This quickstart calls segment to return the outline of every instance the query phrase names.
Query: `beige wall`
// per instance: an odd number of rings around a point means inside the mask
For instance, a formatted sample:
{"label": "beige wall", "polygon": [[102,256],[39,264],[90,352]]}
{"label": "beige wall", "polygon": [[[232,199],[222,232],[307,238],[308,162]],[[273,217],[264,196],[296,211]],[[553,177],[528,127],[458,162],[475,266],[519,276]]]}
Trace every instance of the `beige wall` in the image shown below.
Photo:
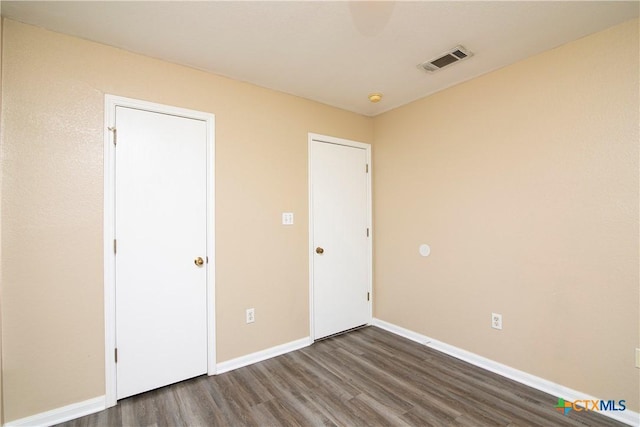
{"label": "beige wall", "polygon": [[[3,395],[2,390],[3,386],[2,377],[2,305],[2,284],[1,275],[2,265],[0,261],[0,425],[3,425]],[[0,14],[0,142],[2,139],[2,127],[3,129],[2,120],[2,38],[3,30],[2,32],[3,19]],[[0,163],[0,218],[1,216],[1,190],[2,170],[2,166]],[[1,244],[0,246],[0,259],[1,261]],[[1,227],[0,229],[0,237],[1,235]],[[0,4],[0,10],[1,8],[1,2]]]}
{"label": "beige wall", "polygon": [[[634,368],[634,349],[639,346],[638,132],[639,110],[638,21],[636,20],[563,46],[374,118],[375,316],[515,368],[601,398],[626,399],[629,409],[639,411],[640,370]],[[490,313],[503,314],[504,330],[490,329]],[[433,250],[428,259],[418,256],[418,245],[428,242]]]}
{"label": "beige wall", "polygon": [[[367,142],[372,140],[372,119],[306,100],[7,20],[5,28],[3,112],[4,116],[2,210],[2,262],[4,346],[5,420],[17,419],[104,394],[102,225],[103,199],[102,138],[104,93],[108,93],[215,113],[216,121],[217,358],[219,362],[308,336],[307,179],[307,132],[315,132]],[[296,225],[286,228],[278,224],[283,210],[296,213]],[[244,321],[244,309],[255,306],[257,322],[248,326]]]}

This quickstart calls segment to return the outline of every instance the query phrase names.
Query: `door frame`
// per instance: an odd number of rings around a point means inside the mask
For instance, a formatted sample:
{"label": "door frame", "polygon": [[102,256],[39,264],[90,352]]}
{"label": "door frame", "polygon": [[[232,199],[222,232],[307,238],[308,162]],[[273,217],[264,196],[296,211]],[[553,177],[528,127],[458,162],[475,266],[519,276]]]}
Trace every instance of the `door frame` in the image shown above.
{"label": "door frame", "polygon": [[115,263],[114,245],[115,233],[115,159],[114,132],[112,132],[115,122],[116,107],[124,107],[204,121],[206,125],[207,170],[206,180],[207,208],[206,241],[208,262],[206,263],[207,311],[207,372],[209,376],[216,373],[215,307],[215,176],[214,172],[215,162],[215,118],[214,114],[165,105],[129,98],[105,94],[104,125],[104,224],[104,307],[105,329],[105,401],[107,408],[117,405],[117,373],[114,353],[116,344]]}
{"label": "door frame", "polygon": [[369,229],[369,235],[367,252],[368,274],[368,291],[370,296],[369,305],[369,311],[367,325],[371,324],[372,318],[373,296],[372,281],[373,277],[372,260],[373,236],[372,217],[372,189],[371,191],[372,175],[371,145],[366,143],[318,134],[312,133],[308,133],[308,189],[309,197],[308,204],[309,216],[309,245],[308,249],[309,263],[309,303],[310,325],[310,335],[311,341],[315,341],[314,322],[315,324],[314,291],[314,225],[313,202],[313,155],[312,144],[316,142],[339,145],[363,149],[365,149],[368,168],[367,181],[367,226]]}

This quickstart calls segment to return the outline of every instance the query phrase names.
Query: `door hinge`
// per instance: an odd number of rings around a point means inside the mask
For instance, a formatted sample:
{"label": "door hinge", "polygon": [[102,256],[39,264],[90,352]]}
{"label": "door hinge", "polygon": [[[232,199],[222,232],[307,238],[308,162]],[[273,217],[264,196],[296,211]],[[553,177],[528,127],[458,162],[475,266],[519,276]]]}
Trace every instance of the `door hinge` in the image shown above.
{"label": "door hinge", "polygon": [[110,127],[107,129],[113,133],[113,142],[114,146],[117,145],[117,129],[114,127]]}
{"label": "door hinge", "polygon": [[369,228],[367,228],[366,231],[366,236],[369,237],[370,233]]}
{"label": "door hinge", "polygon": [[114,239],[113,244],[113,249],[115,255],[117,252],[117,241],[118,240]]}
{"label": "door hinge", "polygon": [[367,301],[370,301],[370,292],[367,292]]}
{"label": "door hinge", "polygon": [[118,361],[118,350],[119,349],[115,348],[114,355],[115,359],[115,363],[119,362]]}
{"label": "door hinge", "polygon": [[369,166],[370,165],[366,164],[366,173],[369,173]]}

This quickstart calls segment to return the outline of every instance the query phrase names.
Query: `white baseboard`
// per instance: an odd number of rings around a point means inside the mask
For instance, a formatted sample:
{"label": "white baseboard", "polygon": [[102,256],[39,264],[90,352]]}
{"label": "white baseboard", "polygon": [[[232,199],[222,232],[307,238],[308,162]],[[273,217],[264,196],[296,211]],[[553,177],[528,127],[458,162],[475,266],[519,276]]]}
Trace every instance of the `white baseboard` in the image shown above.
{"label": "white baseboard", "polygon": [[95,398],[65,406],[24,418],[8,422],[3,425],[6,427],[34,427],[49,426],[57,424],[87,415],[104,410],[106,401],[104,396],[100,396]]}
{"label": "white baseboard", "polygon": [[293,351],[309,346],[313,342],[309,336],[301,339],[280,345],[274,347],[250,354],[226,361],[217,364],[216,374],[219,374],[233,370],[259,362],[271,358]]}
{"label": "white baseboard", "polygon": [[[5,423],[3,427],[34,427],[49,426],[64,422],[97,412],[106,409],[106,396],[102,396],[94,398],[24,418]],[[313,342],[309,337],[301,339],[224,362],[217,364],[217,375],[229,371],[274,357],[309,346]]]}
{"label": "white baseboard", "polygon": [[[419,343],[484,369],[560,398],[570,401],[585,400],[597,400],[598,398],[589,395],[519,370],[459,348],[382,320],[374,318],[372,325]],[[640,413],[628,410],[620,412],[602,411],[600,414],[632,426],[640,426]]]}

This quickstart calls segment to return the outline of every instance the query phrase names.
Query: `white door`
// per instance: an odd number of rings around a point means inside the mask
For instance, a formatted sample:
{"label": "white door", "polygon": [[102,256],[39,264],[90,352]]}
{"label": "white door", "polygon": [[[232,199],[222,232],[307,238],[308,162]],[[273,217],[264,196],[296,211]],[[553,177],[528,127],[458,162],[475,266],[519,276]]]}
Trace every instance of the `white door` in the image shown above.
{"label": "white door", "polygon": [[324,137],[334,143],[310,139],[312,251],[313,327],[313,337],[318,339],[362,325],[370,323],[370,264],[369,217],[370,203],[369,199],[368,150],[366,144],[346,145],[337,142],[344,141]]}
{"label": "white door", "polygon": [[116,378],[117,398],[119,399],[207,373],[207,233],[207,193],[207,129],[205,121],[131,108],[117,106],[115,117],[117,140],[115,148],[115,229],[116,245],[115,266],[117,374]]}

